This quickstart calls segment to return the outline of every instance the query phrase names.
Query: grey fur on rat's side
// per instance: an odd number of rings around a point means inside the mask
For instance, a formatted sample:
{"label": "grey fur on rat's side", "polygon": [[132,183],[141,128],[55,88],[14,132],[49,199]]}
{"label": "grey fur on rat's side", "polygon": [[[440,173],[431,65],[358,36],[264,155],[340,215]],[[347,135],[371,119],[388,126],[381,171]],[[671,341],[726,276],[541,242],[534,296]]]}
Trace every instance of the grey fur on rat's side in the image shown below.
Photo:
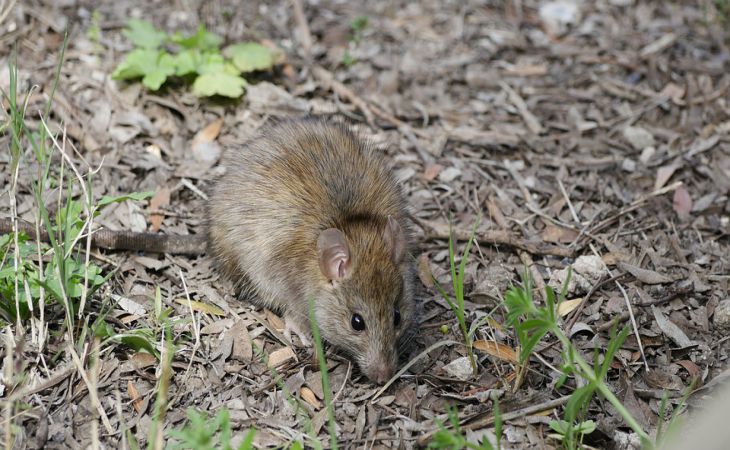
{"label": "grey fur on rat's side", "polygon": [[[414,295],[413,258],[409,255],[412,242],[404,195],[373,145],[357,136],[346,126],[315,119],[287,120],[265,128],[260,135],[239,148],[229,149],[225,159],[226,173],[216,184],[210,203],[210,248],[225,273],[253,303],[280,311],[294,330],[309,331],[309,299],[314,299],[314,314],[324,339],[349,354],[371,380],[382,383],[391,377],[397,365],[399,342],[411,335],[417,322]],[[352,323],[354,314],[359,314],[366,324],[364,330],[356,331]],[[400,324],[395,324],[396,308],[400,314]]]}

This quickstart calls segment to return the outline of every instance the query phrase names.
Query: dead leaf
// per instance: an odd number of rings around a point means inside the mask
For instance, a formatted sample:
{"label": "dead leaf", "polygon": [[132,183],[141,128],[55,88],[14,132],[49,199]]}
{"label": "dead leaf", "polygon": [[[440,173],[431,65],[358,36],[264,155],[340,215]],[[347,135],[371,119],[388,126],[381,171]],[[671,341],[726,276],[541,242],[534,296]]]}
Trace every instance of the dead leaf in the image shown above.
{"label": "dead leaf", "polygon": [[505,75],[512,76],[520,76],[524,77],[533,76],[542,76],[547,74],[548,68],[547,64],[519,64],[508,67],[504,71]]}
{"label": "dead leaf", "polygon": [[659,309],[652,305],[651,308],[657,324],[664,334],[674,342],[681,348],[685,348],[692,345],[691,341],[680,327],[666,317]]}
{"label": "dead leaf", "polygon": [[268,323],[277,331],[282,332],[285,328],[285,323],[278,315],[267,309],[265,311],[265,316]]}
{"label": "dead leaf", "polygon": [[226,315],[225,311],[218,307],[211,304],[206,303],[197,301],[189,301],[186,299],[178,298],[180,299],[176,299],[176,303],[189,307],[194,311],[206,313],[213,315],[222,316]]}
{"label": "dead leaf", "polygon": [[602,259],[604,264],[608,266],[615,265],[619,262],[624,262],[630,259],[629,255],[623,252],[619,251],[612,251],[602,255]]}
{"label": "dead leaf", "polygon": [[422,253],[419,257],[417,262],[418,276],[422,283],[426,288],[431,289],[434,287],[434,283],[429,263],[428,253]]}
{"label": "dead leaf", "polygon": [[[689,373],[691,380],[699,381],[700,377],[700,370],[698,366],[693,362],[689,360],[681,360],[676,363],[680,365]],[[698,388],[700,386],[695,385],[694,388]]]}
{"label": "dead leaf", "polygon": [[548,224],[542,232],[541,235],[542,240],[546,242],[561,243],[570,243],[574,241],[578,236],[578,232],[574,230],[567,228]]}
{"label": "dead leaf", "polygon": [[577,299],[569,300],[562,301],[558,306],[558,313],[562,318],[577,308],[583,300],[581,297]]}
{"label": "dead leaf", "polygon": [[670,81],[659,93],[659,97],[670,98],[675,104],[680,106],[684,105],[683,96],[684,98],[686,90],[685,87],[680,86]]}
{"label": "dead leaf", "polygon": [[517,352],[511,347],[502,343],[486,340],[478,340],[473,343],[474,348],[490,355],[508,362],[517,363],[519,359]]}
{"label": "dead leaf", "polygon": [[657,174],[655,182],[654,189],[655,190],[661,189],[669,180],[673,174],[680,166],[678,163],[673,163],[673,164],[660,167],[657,171]]}
{"label": "dead leaf", "polygon": [[303,386],[300,391],[300,394],[303,399],[316,410],[319,410],[322,406],[321,402],[317,399],[315,394],[309,387]]}
{"label": "dead leaf", "polygon": [[247,328],[248,322],[243,320],[239,320],[228,330],[226,331],[226,335],[232,337],[232,341],[231,358],[238,361],[247,362],[253,360],[253,348],[250,336]]}
{"label": "dead leaf", "polygon": [[278,367],[291,360],[295,360],[296,356],[292,349],[287,346],[285,346],[270,353],[268,360],[268,368],[274,368]]}
{"label": "dead leaf", "polygon": [[137,413],[141,413],[143,401],[138,391],[132,381],[130,380],[127,385],[127,391],[132,401],[133,406]]}
{"label": "dead leaf", "polygon": [[680,186],[674,191],[673,200],[673,208],[676,213],[681,217],[687,217],[692,210],[693,204],[692,198],[684,186]]}
{"label": "dead leaf", "polygon": [[143,352],[136,352],[128,361],[133,369],[134,370],[141,370],[150,367],[157,365],[157,360],[155,356],[149,353]]}
{"label": "dead leaf", "polygon": [[[168,187],[163,185],[164,186],[159,186],[154,196],[150,200],[149,208],[153,211],[158,211],[163,207],[169,205],[171,191]],[[161,225],[164,218],[164,214],[156,214],[154,213],[150,215],[151,231],[155,232],[159,231]]]}
{"label": "dead leaf", "polygon": [[218,135],[223,125],[223,119],[221,118],[212,122],[196,134],[191,143],[191,148],[194,159],[200,162],[205,163],[211,166],[219,159],[221,152],[220,146],[214,142]]}
{"label": "dead leaf", "polygon": [[618,262],[617,265],[620,269],[630,273],[637,279],[642,282],[648,284],[653,284],[668,283],[672,281],[670,278],[655,271],[637,267],[624,262]]}
{"label": "dead leaf", "polygon": [[426,167],[423,176],[424,180],[428,181],[432,181],[436,178],[443,168],[443,166],[439,164],[431,164]]}

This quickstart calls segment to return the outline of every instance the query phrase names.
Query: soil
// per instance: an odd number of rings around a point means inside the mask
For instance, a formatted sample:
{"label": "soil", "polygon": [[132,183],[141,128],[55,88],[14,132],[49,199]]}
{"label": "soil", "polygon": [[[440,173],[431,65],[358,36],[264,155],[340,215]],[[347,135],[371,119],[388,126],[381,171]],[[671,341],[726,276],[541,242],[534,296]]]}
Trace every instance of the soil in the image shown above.
{"label": "soil", "polygon": [[[555,448],[548,423],[563,416],[566,399],[577,386],[574,379],[559,383],[563,354],[553,335],[545,336],[523,372],[514,357],[519,343],[506,323],[503,295],[528,266],[537,286],[561,286],[567,266],[575,266],[560,324],[586,360],[606,350],[614,320],[629,325],[630,332],[608,371],[607,384],[649,434],[680,405],[686,390],[692,407],[727,377],[730,267],[730,32],[719,2],[604,0],[577,3],[576,14],[556,23],[548,1],[310,1],[303,4],[308,32],[288,1],[258,2],[29,0],[15,4],[0,24],[0,86],[7,92],[9,80],[5,68],[17,51],[20,89],[29,92],[27,122],[39,130],[67,28],[68,42],[47,127],[64,132],[71,156],[83,173],[99,167],[90,186],[95,197],[153,190],[151,200],[122,202],[105,208],[94,223],[107,229],[186,234],[204,234],[206,194],[221,171],[220,152],[248,140],[265,122],[287,116],[317,115],[345,121],[379,144],[407,192],[416,230],[423,316],[415,346],[403,363],[426,353],[383,390],[360,375],[344,356],[326,350],[340,448],[412,448],[424,445],[454,404],[469,441],[492,435],[494,397],[508,419],[503,427],[502,448]],[[238,300],[209,257],[93,249],[92,260],[113,275],[85,306],[91,323],[103,312],[114,331],[151,330],[154,344],[162,348],[153,299],[158,288],[163,306],[172,310],[175,351],[167,394],[166,431],[184,426],[188,407],[212,416],[227,407],[236,440],[253,426],[257,447],[285,446],[306,436],[306,425],[274,378],[278,372],[288,392],[301,400],[323,446],[329,446],[322,383],[310,349],[292,346],[281,338],[281,317]],[[17,448],[84,448],[99,442],[107,448],[129,448],[130,439],[145,447],[150,436],[161,371],[157,358],[117,341],[102,344],[98,364],[91,357],[94,339],[80,340],[78,365],[67,350],[61,309],[48,307],[49,338],[42,349],[13,325],[6,327],[5,366],[12,348],[26,375],[21,384],[4,388],[29,392],[13,421]],[[174,84],[152,93],[136,82],[117,82],[109,76],[132,44],[121,34],[127,18],[147,19],[166,31],[194,32],[201,23],[228,42],[255,41],[279,47],[284,55],[273,71],[254,75],[241,101],[196,98],[185,84]],[[450,286],[448,243],[450,220],[462,248],[477,220],[476,242],[466,262],[465,292],[468,323],[493,313],[476,331],[479,376],[464,376],[457,367],[466,353],[463,345],[446,345],[445,341],[463,341],[455,317],[434,286],[430,272],[442,286]],[[638,438],[609,403],[596,397],[586,413],[598,426],[583,442],[596,448],[637,448]],[[33,222],[32,164],[24,164],[19,173],[19,217]],[[0,215],[9,217],[10,153],[0,151]],[[352,38],[351,22],[362,15],[369,19],[358,40]],[[95,384],[84,381],[78,366],[95,368]],[[269,356],[275,372],[259,357],[258,349]],[[192,315],[185,298],[200,302]],[[3,149],[11,144],[7,132],[1,138]]]}

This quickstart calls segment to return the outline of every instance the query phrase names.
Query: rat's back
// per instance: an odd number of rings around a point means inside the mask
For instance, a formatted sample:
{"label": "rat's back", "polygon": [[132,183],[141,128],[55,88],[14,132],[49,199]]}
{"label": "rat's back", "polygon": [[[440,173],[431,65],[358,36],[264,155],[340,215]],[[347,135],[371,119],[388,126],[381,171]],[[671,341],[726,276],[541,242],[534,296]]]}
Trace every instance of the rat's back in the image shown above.
{"label": "rat's back", "polygon": [[316,259],[316,240],[321,231],[328,228],[341,228],[345,223],[392,216],[399,221],[405,222],[405,203],[399,188],[372,146],[358,138],[345,126],[314,119],[286,121],[266,128],[259,137],[240,148],[229,150],[226,163],[227,172],[217,184],[210,203],[210,231],[211,249],[233,281],[251,284],[264,297],[295,297],[302,293],[308,277],[319,276]]}

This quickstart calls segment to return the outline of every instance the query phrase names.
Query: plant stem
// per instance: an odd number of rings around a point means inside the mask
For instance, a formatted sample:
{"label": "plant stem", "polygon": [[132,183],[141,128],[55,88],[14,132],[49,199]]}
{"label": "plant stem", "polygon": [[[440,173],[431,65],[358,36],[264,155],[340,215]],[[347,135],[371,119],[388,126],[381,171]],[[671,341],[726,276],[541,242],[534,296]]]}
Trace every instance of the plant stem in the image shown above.
{"label": "plant stem", "polygon": [[[574,360],[578,365],[580,369],[580,375],[591,383],[595,385],[600,393],[614,406],[621,415],[625,421],[643,441],[649,441],[649,437],[640,425],[628,411],[621,402],[606,385],[603,380],[596,377],[593,369],[583,358],[578,352],[575,352]],[[566,335],[556,325],[551,328],[552,333],[560,340],[562,345],[566,348],[573,346]]]}

